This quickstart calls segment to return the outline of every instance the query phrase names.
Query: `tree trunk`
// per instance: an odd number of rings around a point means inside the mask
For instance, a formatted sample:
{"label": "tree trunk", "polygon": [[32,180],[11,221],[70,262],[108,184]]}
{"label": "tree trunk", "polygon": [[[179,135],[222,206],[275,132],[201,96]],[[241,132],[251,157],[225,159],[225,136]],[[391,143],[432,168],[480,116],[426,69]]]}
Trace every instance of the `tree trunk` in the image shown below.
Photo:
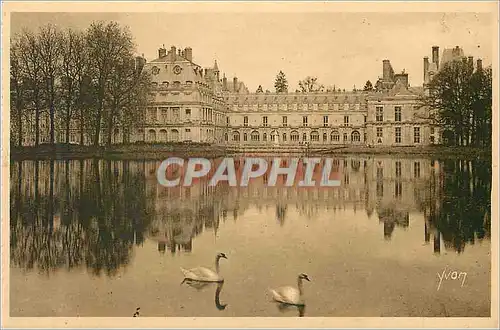
{"label": "tree trunk", "polygon": [[66,144],[69,144],[70,142],[70,129],[71,111],[70,113],[71,106],[69,102],[68,103],[67,107],[66,112],[67,110],[66,117],[65,130],[66,140]]}
{"label": "tree trunk", "polygon": [[50,94],[49,98],[50,114],[50,142],[53,146],[55,142],[55,119],[54,92],[54,80],[52,77],[50,80]]}
{"label": "tree trunk", "polygon": [[39,145],[40,137],[40,109],[39,102],[37,99],[35,102],[35,145],[36,147]]}
{"label": "tree trunk", "polygon": [[18,139],[18,145],[21,147],[23,144],[23,134],[22,115],[22,110],[20,109],[20,105],[17,105],[17,113]]}
{"label": "tree trunk", "polygon": [[96,115],[95,124],[94,141],[94,146],[99,146],[100,141],[98,140],[100,139],[101,127],[102,114],[104,102],[104,89],[102,86],[99,92],[99,99],[98,110]]}
{"label": "tree trunk", "polygon": [[83,105],[80,104],[80,144],[82,147],[85,143],[84,142],[84,117],[83,119],[84,114]]}

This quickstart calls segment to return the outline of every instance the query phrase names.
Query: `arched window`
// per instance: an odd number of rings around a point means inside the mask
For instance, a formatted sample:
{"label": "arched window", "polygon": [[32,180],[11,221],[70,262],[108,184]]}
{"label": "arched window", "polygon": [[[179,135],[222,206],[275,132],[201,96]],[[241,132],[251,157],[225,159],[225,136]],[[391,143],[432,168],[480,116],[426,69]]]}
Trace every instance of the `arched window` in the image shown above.
{"label": "arched window", "polygon": [[233,141],[238,142],[240,141],[240,133],[237,131],[233,131]]}
{"label": "arched window", "polygon": [[360,142],[360,133],[357,131],[353,131],[351,134],[351,141],[354,142]]}
{"label": "arched window", "polygon": [[338,142],[340,139],[340,135],[338,131],[337,130],[333,130],[330,135],[331,141],[336,142]]}
{"label": "arched window", "polygon": [[316,131],[312,131],[310,134],[310,140],[313,142],[318,142],[319,140],[319,133]]}
{"label": "arched window", "polygon": [[299,141],[299,135],[298,131],[292,131],[290,135],[290,140],[293,141]]}
{"label": "arched window", "polygon": [[152,129],[151,128],[148,132],[147,140],[151,142],[157,141],[156,140],[156,131]]}
{"label": "arched window", "polygon": [[260,135],[258,131],[252,131],[251,134],[251,141],[255,141],[255,142],[260,140]]}
{"label": "arched window", "polygon": [[163,130],[160,130],[159,134],[159,138],[160,142],[167,142],[167,131],[165,129],[161,129]]}
{"label": "arched window", "polygon": [[265,133],[263,133],[263,141],[267,141],[267,134]]}
{"label": "arched window", "polygon": [[179,131],[176,129],[172,129],[171,132],[171,141],[179,141]]}

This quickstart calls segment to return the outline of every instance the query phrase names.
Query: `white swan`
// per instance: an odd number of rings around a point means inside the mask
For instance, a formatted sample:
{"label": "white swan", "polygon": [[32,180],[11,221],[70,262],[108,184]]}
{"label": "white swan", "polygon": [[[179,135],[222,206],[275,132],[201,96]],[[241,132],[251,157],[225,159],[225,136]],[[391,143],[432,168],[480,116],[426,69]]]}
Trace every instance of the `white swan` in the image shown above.
{"label": "white swan", "polygon": [[188,269],[180,268],[184,275],[185,279],[202,282],[220,282],[224,281],[223,277],[219,273],[219,261],[221,258],[228,259],[224,253],[220,253],[216,255],[215,266],[215,273],[213,270],[203,267],[197,267],[192,269]]}
{"label": "white swan", "polygon": [[310,281],[307,274],[302,273],[298,277],[298,289],[290,286],[281,287],[276,289],[269,289],[272,295],[274,300],[281,303],[292,305],[304,305],[303,294],[303,289],[302,280]]}

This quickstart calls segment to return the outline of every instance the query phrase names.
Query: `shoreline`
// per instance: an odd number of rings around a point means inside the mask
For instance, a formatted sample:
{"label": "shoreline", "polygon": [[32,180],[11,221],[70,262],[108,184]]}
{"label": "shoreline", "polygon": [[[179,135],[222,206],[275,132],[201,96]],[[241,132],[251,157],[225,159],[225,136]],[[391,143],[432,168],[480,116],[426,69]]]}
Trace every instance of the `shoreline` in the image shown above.
{"label": "shoreline", "polygon": [[120,144],[109,147],[101,146],[60,145],[43,145],[36,147],[11,147],[10,154],[10,160],[76,159],[97,158],[120,160],[128,160],[149,159],[153,160],[164,159],[170,156],[183,157],[193,157],[214,158],[225,157],[233,155],[281,155],[286,154],[304,157],[339,155],[357,155],[361,156],[384,155],[411,157],[466,158],[491,159],[492,155],[491,149],[464,147],[434,146],[420,147],[379,147],[357,146],[313,147],[309,148],[303,147],[291,148],[255,147],[250,146],[243,148],[237,148],[230,146],[188,143],[166,144]]}

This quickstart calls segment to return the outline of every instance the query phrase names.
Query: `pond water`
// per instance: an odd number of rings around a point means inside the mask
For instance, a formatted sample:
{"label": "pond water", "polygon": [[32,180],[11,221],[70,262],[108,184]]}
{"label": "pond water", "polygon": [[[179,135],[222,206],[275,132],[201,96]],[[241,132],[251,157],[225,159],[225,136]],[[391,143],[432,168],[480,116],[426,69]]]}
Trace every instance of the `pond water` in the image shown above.
{"label": "pond water", "polygon": [[[341,187],[268,187],[266,175],[251,181],[248,187],[230,187],[222,183],[212,188],[202,178],[189,187],[166,188],[158,184],[156,174],[160,161],[58,160],[11,161],[10,266],[10,316],[54,316],[129,317],[140,307],[140,316],[218,317],[279,316],[389,316],[490,316],[490,218],[491,162],[455,159],[403,158],[384,156],[343,156],[334,159],[334,171],[342,182]],[[184,283],[180,269],[201,266],[215,268],[215,255],[224,252],[228,258],[220,260],[220,272],[225,283],[193,286]],[[272,302],[268,289],[287,285],[296,286],[299,273],[306,273],[311,281],[303,283],[305,307],[282,306]]]}

